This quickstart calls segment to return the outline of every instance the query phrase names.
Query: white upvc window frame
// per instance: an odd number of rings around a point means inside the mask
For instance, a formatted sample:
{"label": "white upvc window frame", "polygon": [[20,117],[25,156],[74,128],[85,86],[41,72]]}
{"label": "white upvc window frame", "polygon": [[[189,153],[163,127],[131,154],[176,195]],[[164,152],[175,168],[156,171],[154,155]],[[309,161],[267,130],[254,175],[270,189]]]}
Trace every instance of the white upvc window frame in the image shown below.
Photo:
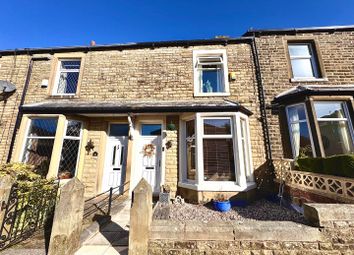
{"label": "white upvc window frame", "polygon": [[[317,122],[318,123],[322,121],[346,121],[348,126],[349,132],[353,142],[354,140],[354,132],[351,118],[349,112],[347,104],[343,99],[343,101],[339,100],[332,101],[328,100],[315,100],[314,102],[313,100],[313,105],[315,106],[315,104],[324,104],[339,103],[343,105],[343,110],[346,118],[318,118],[317,115],[315,107],[314,110],[315,118]],[[323,145],[323,142],[321,137],[320,143]],[[319,128],[318,131],[321,135],[321,131]],[[323,152],[324,156],[326,156],[325,153],[324,149]]]}
{"label": "white upvc window frame", "polygon": [[[78,172],[78,167],[80,158],[80,154],[82,143],[83,125],[84,125],[83,121],[74,119],[67,119],[66,118],[65,123],[64,131],[61,143],[60,151],[60,155],[59,162],[57,169],[57,175],[59,174],[60,160],[62,156],[62,152],[63,146],[65,140],[79,140],[78,152],[77,157],[75,171],[75,176],[73,177],[77,176]],[[79,122],[81,123],[80,132],[79,136],[70,136],[66,135],[68,125],[69,121],[74,121]]]}
{"label": "white upvc window frame", "polygon": [[[228,69],[226,49],[218,49],[216,50],[194,50],[193,53],[193,61],[194,83],[194,96],[229,96],[230,94],[228,76]],[[213,92],[209,93],[207,92],[203,92],[202,83],[199,68],[199,58],[214,58],[212,59],[220,58],[221,63],[222,67],[222,74],[224,90],[223,92]],[[208,65],[208,63],[205,64]]]}
{"label": "white upvc window frame", "polygon": [[[288,52],[290,60],[291,70],[292,76],[292,80],[296,81],[297,79],[298,81],[305,80],[317,80],[321,79],[321,73],[319,68],[319,64],[317,62],[317,55],[314,48],[313,44],[310,42],[289,42],[288,45]],[[293,69],[293,65],[292,60],[295,60],[298,59],[310,60],[312,71],[312,77],[307,77],[295,76]],[[289,46],[307,46],[309,51],[309,55],[291,56]]]}
{"label": "white upvc window frame", "polygon": [[[179,171],[179,177],[180,181],[178,185],[185,188],[201,191],[245,191],[256,186],[253,176],[253,166],[250,139],[249,135],[244,139],[248,142],[247,151],[247,155],[243,155],[241,132],[241,119],[246,120],[246,133],[250,135],[248,119],[248,116],[239,112],[223,112],[219,113],[196,113],[195,115],[186,117],[182,116],[180,122],[180,147],[179,155],[181,171]],[[235,175],[236,181],[204,181],[203,141],[204,137],[209,138],[220,138],[224,136],[233,140],[233,147],[235,167]],[[196,164],[196,180],[191,180],[187,179],[186,153],[185,134],[185,122],[192,119],[195,119],[195,129],[196,139],[195,143],[196,149],[195,156]],[[208,135],[204,135],[204,119],[227,119],[228,117],[231,121],[231,135]],[[245,157],[248,163],[243,160]],[[246,175],[250,175],[249,179]],[[246,168],[248,164],[249,169]]]}
{"label": "white upvc window frame", "polygon": [[[54,84],[53,88],[52,95],[57,96],[75,96],[77,93],[80,80],[80,74],[82,62],[82,59],[80,58],[59,58],[57,64],[57,68],[55,76]],[[60,80],[60,75],[62,72],[71,73],[69,72],[73,73],[77,72],[78,74],[78,80],[76,86],[76,93],[58,93],[59,82]],[[61,62],[63,62],[64,61],[80,61],[80,67],[77,69],[67,69],[63,70],[61,67]]]}
{"label": "white upvc window frame", "polygon": [[[298,103],[294,104],[286,106],[286,113],[288,128],[289,133],[290,137],[289,136],[291,145],[293,158],[294,158],[298,157],[296,155],[294,144],[293,138],[294,140],[293,134],[292,127],[291,129],[292,124],[302,123],[306,122],[308,127],[311,145],[311,146],[313,157],[316,157],[316,153],[315,149],[314,144],[311,127],[309,121],[306,104],[304,103]],[[290,121],[289,112],[289,108],[294,107],[296,106],[301,106],[304,108],[305,114],[306,119],[304,119],[296,121]]]}

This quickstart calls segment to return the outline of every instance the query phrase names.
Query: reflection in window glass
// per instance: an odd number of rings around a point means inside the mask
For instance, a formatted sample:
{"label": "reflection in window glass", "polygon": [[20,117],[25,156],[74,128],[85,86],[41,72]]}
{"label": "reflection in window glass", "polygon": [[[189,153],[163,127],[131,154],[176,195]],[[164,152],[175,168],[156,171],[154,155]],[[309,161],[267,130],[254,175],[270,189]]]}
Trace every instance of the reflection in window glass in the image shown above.
{"label": "reflection in window glass", "polygon": [[76,93],[79,76],[81,61],[79,60],[61,60],[58,72],[59,72],[59,77],[57,83],[57,89],[56,93],[59,94],[74,94]]}
{"label": "reflection in window glass", "polygon": [[230,135],[231,133],[231,120],[229,119],[204,119],[204,134],[207,135],[211,135],[226,134]]}
{"label": "reflection in window glass", "polygon": [[80,121],[72,120],[67,120],[67,127],[64,138],[61,151],[59,167],[58,172],[58,177],[62,179],[66,179],[74,177],[76,174],[78,159],[79,155],[79,151],[81,136],[81,132],[82,124]]}
{"label": "reflection in window glass", "polygon": [[27,135],[25,144],[24,151],[22,158],[22,162],[33,165],[35,165],[38,170],[43,176],[47,175],[51,158],[54,142],[57,125],[57,119],[51,118],[42,119],[41,117],[37,119],[31,119],[30,124],[29,131]]}
{"label": "reflection in window glass", "polygon": [[354,147],[352,133],[350,129],[349,122],[349,116],[347,116],[346,106],[344,102],[315,102],[314,105],[318,123],[320,130],[322,143],[326,156],[342,154],[354,153]]}
{"label": "reflection in window glass", "polygon": [[128,136],[129,132],[129,125],[127,124],[112,124],[110,125],[109,136]]}
{"label": "reflection in window glass", "polygon": [[191,180],[195,180],[196,176],[195,156],[195,120],[191,120],[186,122],[186,146],[187,158],[186,156],[187,162],[187,179]]}
{"label": "reflection in window glass", "polygon": [[288,45],[288,48],[293,76],[295,78],[319,78],[319,71],[317,65],[317,60],[311,43],[292,43]]}
{"label": "reflection in window glass", "polygon": [[141,133],[142,136],[157,136],[161,135],[161,124],[142,124]]}
{"label": "reflection in window glass", "polygon": [[312,144],[309,127],[306,116],[305,108],[305,104],[300,104],[287,107],[288,120],[290,135],[293,151],[293,156],[296,157],[300,156],[301,157],[308,156],[312,157],[313,155]]}

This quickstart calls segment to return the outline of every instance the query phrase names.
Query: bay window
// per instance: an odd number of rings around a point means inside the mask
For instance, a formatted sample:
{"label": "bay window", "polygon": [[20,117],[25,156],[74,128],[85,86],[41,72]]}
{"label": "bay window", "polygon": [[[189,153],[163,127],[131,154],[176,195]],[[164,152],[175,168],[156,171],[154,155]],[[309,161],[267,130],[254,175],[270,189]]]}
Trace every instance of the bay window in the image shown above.
{"label": "bay window", "polygon": [[181,136],[180,159],[180,165],[182,169],[180,172],[180,186],[193,189],[207,191],[241,191],[247,189],[253,185],[251,153],[248,122],[248,116],[238,112],[236,113],[198,113],[181,118]]}
{"label": "bay window", "polygon": [[[287,106],[286,109],[291,144],[294,158],[299,157],[309,157],[316,156],[315,149],[315,141],[318,148],[317,155],[324,157],[333,155],[354,153],[354,140],[353,129],[348,108],[346,101],[313,101],[311,103],[313,107],[313,115],[308,116],[305,103],[301,103],[293,105]],[[315,124],[311,130],[310,126],[309,117],[311,117],[313,121],[311,123]],[[318,139],[313,141],[311,131],[312,130]]]}
{"label": "bay window", "polygon": [[[26,122],[27,129],[21,154],[19,156],[19,161],[29,164],[34,165],[38,171],[44,176],[53,177],[57,177],[65,179],[71,178],[76,175],[79,159],[79,153],[81,145],[82,129],[82,122],[75,120],[66,120],[64,116],[58,117],[38,117],[28,118],[24,118],[29,120]],[[54,149],[61,152],[59,153],[52,153]]]}

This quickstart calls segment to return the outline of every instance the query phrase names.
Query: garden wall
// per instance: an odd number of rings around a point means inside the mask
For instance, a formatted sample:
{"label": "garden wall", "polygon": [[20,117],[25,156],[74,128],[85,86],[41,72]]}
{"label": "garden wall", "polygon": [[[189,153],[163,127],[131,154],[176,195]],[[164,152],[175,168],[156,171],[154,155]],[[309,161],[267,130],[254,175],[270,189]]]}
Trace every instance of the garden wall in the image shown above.
{"label": "garden wall", "polygon": [[257,221],[241,224],[237,222],[211,222],[207,223],[197,222],[188,222],[180,223],[169,221],[153,221],[151,226],[149,244],[149,254],[153,255],[162,254],[309,254],[353,254],[354,250],[354,205],[311,204],[305,207],[305,216],[313,226],[309,226],[291,222],[269,221]]}

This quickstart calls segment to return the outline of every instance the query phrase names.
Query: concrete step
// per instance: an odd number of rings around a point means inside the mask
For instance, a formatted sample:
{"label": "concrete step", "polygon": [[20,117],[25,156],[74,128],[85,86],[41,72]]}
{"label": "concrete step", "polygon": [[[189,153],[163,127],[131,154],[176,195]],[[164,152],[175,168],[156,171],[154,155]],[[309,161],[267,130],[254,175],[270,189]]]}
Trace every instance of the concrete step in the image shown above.
{"label": "concrete step", "polygon": [[128,248],[127,246],[123,247],[125,246],[116,247],[118,246],[101,245],[103,246],[97,245],[88,245],[80,248],[75,254],[76,255],[128,255]]}

